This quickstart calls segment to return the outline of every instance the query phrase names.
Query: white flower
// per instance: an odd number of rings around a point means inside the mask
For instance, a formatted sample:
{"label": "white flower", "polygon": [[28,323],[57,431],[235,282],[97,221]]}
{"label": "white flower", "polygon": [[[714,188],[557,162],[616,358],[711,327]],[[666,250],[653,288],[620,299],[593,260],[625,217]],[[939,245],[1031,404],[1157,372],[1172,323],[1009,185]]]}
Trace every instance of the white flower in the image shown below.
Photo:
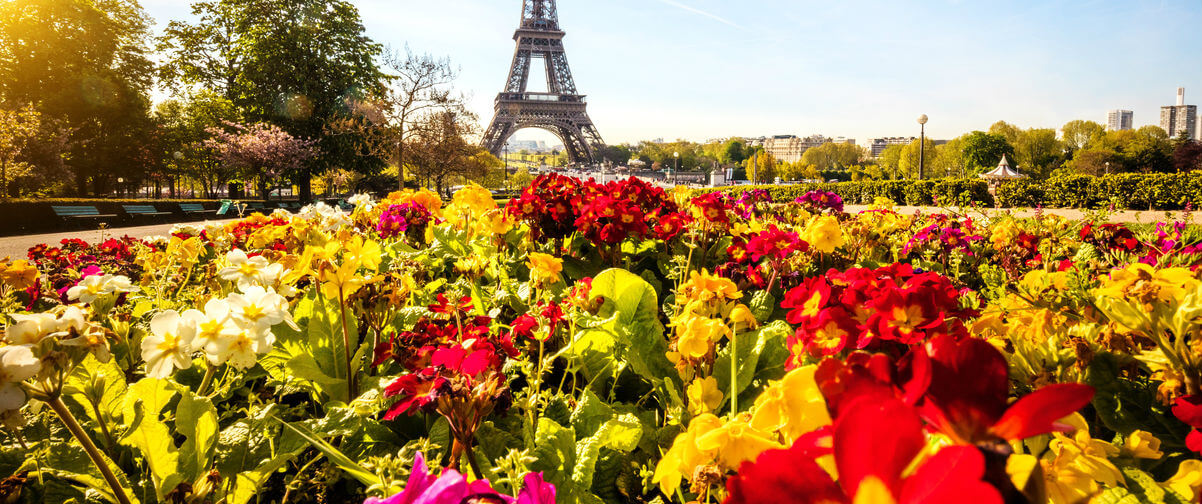
{"label": "white flower", "polygon": [[278,208],[273,211],[270,215],[271,218],[276,219],[276,218],[281,219],[290,219],[292,215],[287,209]]}
{"label": "white flower", "polygon": [[263,271],[269,266],[268,260],[263,256],[248,257],[244,251],[235,249],[226,254],[227,266],[218,271],[219,278],[229,281],[234,282],[240,286],[247,284],[253,284],[262,282],[261,276]]}
{"label": "white flower", "polygon": [[169,234],[173,236],[182,233],[191,236],[199,236],[204,228],[194,224],[175,224],[172,228]]}
{"label": "white flower", "polygon": [[55,332],[62,333],[68,333],[73,329],[78,333],[83,333],[88,327],[87,315],[77,306],[72,305],[64,309],[57,317]]}
{"label": "white flower", "polygon": [[157,314],[150,323],[152,334],[143,338],[141,345],[142,355],[147,367],[147,376],[160,379],[169,377],[174,369],[186,369],[192,366],[191,355],[193,351],[192,344],[196,334],[196,326],[192,321],[183,317],[173,309]]}
{"label": "white flower", "polygon": [[8,325],[5,332],[5,340],[11,344],[18,345],[35,344],[50,333],[56,331],[59,324],[55,315],[51,313],[39,313],[35,314],[13,314],[14,323]]}
{"label": "white flower", "polygon": [[365,194],[357,194],[347,199],[347,202],[357,207],[363,207],[363,211],[370,212],[373,208],[375,203],[373,198],[369,195]]}
{"label": "white flower", "polygon": [[254,366],[258,355],[270,353],[276,337],[270,330],[257,328],[249,326],[242,326],[238,332],[231,337],[224,337],[218,340],[215,347],[218,363],[226,362],[238,369],[245,370]]}
{"label": "white flower", "polygon": [[170,237],[162,235],[152,235],[144,238],[142,240],[147,243],[165,247],[170,243]]}
{"label": "white flower", "polygon": [[193,309],[185,311],[182,316],[190,320],[196,327],[196,334],[192,344],[194,349],[203,350],[210,363],[217,365],[221,363],[220,356],[222,349],[222,339],[232,339],[242,331],[230,315],[230,306],[226,301],[219,299],[211,299],[205,304],[203,312]]}
{"label": "white flower", "polygon": [[297,328],[289,313],[286,299],[274,291],[257,286],[252,286],[244,289],[242,294],[234,293],[228,295],[227,300],[231,308],[231,316],[243,326],[250,326],[262,330],[266,330],[279,323],[286,323],[293,328]]}
{"label": "white flower", "polygon": [[25,403],[25,395],[18,383],[38,375],[41,369],[41,363],[33,354],[29,346],[23,345],[0,346],[0,412],[19,409]]}
{"label": "white flower", "polygon": [[90,304],[98,298],[107,294],[136,292],[140,289],[132,284],[127,276],[117,275],[91,275],[82,279],[78,284],[68,289],[67,294],[69,300],[77,300],[81,302]]}
{"label": "white flower", "polygon": [[82,279],[74,286],[68,289],[67,294],[68,299],[73,301],[76,300],[86,303],[92,303],[98,298],[111,292],[107,283],[108,275],[91,275]]}

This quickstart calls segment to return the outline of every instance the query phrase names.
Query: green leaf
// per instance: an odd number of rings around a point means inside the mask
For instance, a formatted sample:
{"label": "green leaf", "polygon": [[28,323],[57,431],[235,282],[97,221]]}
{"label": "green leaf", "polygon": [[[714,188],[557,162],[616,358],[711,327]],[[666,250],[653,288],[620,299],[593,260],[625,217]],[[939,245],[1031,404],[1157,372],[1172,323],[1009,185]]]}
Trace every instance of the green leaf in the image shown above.
{"label": "green leaf", "polygon": [[369,487],[377,486],[381,484],[380,480],[375,474],[356,463],[336,448],[325,441],[317,434],[300,424],[285,422],[276,418],[286,429],[290,430],[305,440],[322,453],[333,463],[349,475]]}
{"label": "green leaf", "polygon": [[613,417],[615,413],[613,408],[599,397],[592,390],[586,389],[579,400],[576,407],[571,416],[571,425],[579,438],[593,435],[601,428],[602,424]]}
{"label": "green leaf", "polygon": [[293,376],[314,384],[316,391],[327,396],[334,401],[345,402],[347,398],[347,381],[343,378],[336,378],[326,374],[311,354],[301,353],[288,360],[286,368]]}
{"label": "green leaf", "polygon": [[[759,371],[779,368],[783,374],[785,360],[789,352],[773,351],[785,348],[789,330],[787,324],[780,320],[774,322],[750,333],[736,334],[736,348],[738,352],[737,364],[738,370],[738,393],[743,392],[757,376]],[[729,395],[730,388],[731,362],[730,345],[729,343],[719,352],[715,362],[713,375],[717,380],[719,388],[725,395]],[[761,362],[763,356],[771,357]]]}
{"label": "green leaf", "polygon": [[136,448],[140,453],[150,472],[154,482],[157,497],[162,500],[166,494],[184,481],[179,471],[179,452],[165,423],[159,418],[159,414],[153,407],[147,409],[141,399],[134,399],[131,407],[132,419],[126,432],[119,440],[120,444]]}
{"label": "green leaf", "polygon": [[186,481],[196,481],[208,472],[213,460],[213,452],[218,440],[218,418],[216,409],[208,398],[196,395],[185,389],[177,406],[175,424],[176,431],[187,438],[180,449],[180,471]]}
{"label": "green leaf", "polygon": [[590,296],[603,298],[604,302],[597,314],[601,317],[614,319],[606,326],[616,338],[618,357],[630,365],[631,369],[648,381],[655,383],[667,379],[676,379],[675,368],[666,357],[667,341],[663,335],[664,329],[659,320],[659,310],[655,290],[645,279],[622,269],[610,269],[599,274],[593,281]]}
{"label": "green leaf", "polygon": [[[128,386],[125,380],[125,373],[118,365],[116,359],[111,359],[106,363],[102,363],[89,354],[73,371],[66,381],[65,390],[68,396],[82,406],[82,410],[98,428],[101,423],[110,424],[122,419],[123,403]],[[96,400],[98,409],[104,418],[97,418],[91,400]]]}
{"label": "green leaf", "polygon": [[144,378],[128,388],[128,393],[123,397],[121,410],[124,423],[129,426],[137,414],[134,409],[136,404],[140,403],[146,415],[157,418],[177,394],[177,385],[167,380],[151,378]]}
{"label": "green leaf", "polygon": [[1118,356],[1108,353],[1098,353],[1087,368],[1085,382],[1097,389],[1092,403],[1105,427],[1126,436],[1138,429],[1148,431],[1161,440],[1165,451],[1183,448],[1188,428],[1184,423],[1175,421],[1170,411],[1157,401],[1155,385],[1149,383],[1121,378],[1122,374]]}
{"label": "green leaf", "polygon": [[[105,501],[114,503],[118,502],[107,483],[82,446],[74,442],[70,444],[62,443],[47,443],[39,449],[40,455],[35,457],[32,453],[19,471],[31,471],[31,478],[39,470],[52,477],[67,480],[93,492]],[[101,456],[111,469],[121,485],[125,494],[134,503],[138,503],[137,495],[124,472],[102,451]]]}

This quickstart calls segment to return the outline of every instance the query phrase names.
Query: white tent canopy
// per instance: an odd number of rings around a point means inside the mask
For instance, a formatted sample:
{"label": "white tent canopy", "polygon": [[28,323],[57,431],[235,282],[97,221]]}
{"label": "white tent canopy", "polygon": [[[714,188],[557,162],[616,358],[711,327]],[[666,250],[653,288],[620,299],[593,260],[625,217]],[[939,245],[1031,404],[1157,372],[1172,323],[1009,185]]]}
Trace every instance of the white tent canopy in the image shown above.
{"label": "white tent canopy", "polygon": [[1011,168],[1005,155],[1004,154],[997,168],[989,172],[979,175],[980,178],[995,180],[1020,179],[1027,178],[1027,176]]}

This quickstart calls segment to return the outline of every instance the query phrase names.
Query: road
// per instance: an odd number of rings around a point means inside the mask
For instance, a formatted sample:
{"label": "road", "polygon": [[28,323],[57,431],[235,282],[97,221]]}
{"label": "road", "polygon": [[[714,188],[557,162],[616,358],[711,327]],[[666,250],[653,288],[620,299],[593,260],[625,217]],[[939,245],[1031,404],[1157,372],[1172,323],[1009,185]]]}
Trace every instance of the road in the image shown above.
{"label": "road", "polygon": [[[142,237],[157,235],[167,235],[176,224],[157,225],[77,231],[32,235],[0,237],[0,259],[7,257],[14,259],[25,258],[29,248],[41,243],[56,245],[66,238],[79,238],[91,243],[96,243],[106,238],[127,235],[141,238]],[[214,221],[222,223],[229,222],[234,219]],[[204,221],[185,223],[186,224],[203,224]]]}

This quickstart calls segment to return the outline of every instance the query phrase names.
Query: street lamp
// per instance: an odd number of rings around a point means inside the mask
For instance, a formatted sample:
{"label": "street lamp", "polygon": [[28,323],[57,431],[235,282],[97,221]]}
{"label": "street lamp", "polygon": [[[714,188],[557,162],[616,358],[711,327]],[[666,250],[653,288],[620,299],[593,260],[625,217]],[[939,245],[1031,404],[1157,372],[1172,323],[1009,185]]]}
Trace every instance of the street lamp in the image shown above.
{"label": "street lamp", "polygon": [[928,121],[928,117],[924,114],[917,119],[921,127],[920,138],[920,161],[918,175],[919,180],[923,179],[924,175],[925,149],[925,125]]}
{"label": "street lamp", "polygon": [[676,176],[679,170],[679,166],[680,154],[679,152],[674,152],[674,156],[676,165],[674,171],[673,170],[672,182],[676,182]]}

